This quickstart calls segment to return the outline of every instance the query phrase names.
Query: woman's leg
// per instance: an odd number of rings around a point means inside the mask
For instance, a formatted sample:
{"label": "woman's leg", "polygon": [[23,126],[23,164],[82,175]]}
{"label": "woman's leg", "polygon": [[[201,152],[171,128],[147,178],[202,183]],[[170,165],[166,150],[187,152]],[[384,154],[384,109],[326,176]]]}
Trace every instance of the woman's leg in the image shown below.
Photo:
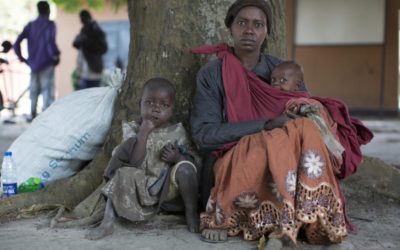
{"label": "woman's leg", "polygon": [[195,232],[199,232],[199,225],[198,204],[198,181],[196,172],[193,166],[189,164],[184,163],[179,166],[176,172],[176,176],[175,176],[179,189],[181,195],[184,202],[186,222],[187,222],[189,231],[194,233]]}
{"label": "woman's leg", "polygon": [[114,223],[116,215],[113,207],[111,199],[107,199],[106,207],[105,210],[104,217],[100,225],[85,236],[85,238],[92,240],[97,240],[112,234],[114,230]]}

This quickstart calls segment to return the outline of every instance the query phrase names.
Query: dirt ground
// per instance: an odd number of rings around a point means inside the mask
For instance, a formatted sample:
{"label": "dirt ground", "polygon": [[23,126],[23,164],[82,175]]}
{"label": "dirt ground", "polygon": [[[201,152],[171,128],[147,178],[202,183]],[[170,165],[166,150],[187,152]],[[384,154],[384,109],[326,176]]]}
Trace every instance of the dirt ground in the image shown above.
{"label": "dirt ground", "polygon": [[[159,216],[152,222],[136,224],[124,221],[118,221],[113,235],[98,241],[85,240],[84,236],[90,229],[85,228],[69,229],[49,229],[49,214],[44,213],[38,217],[18,220],[7,223],[0,224],[0,249],[102,249],[140,249],[144,250],[161,249],[257,249],[258,242],[246,242],[239,238],[229,238],[228,242],[215,244],[203,242],[199,239],[199,235],[187,232],[182,216],[164,215]],[[400,249],[400,188],[398,184],[400,180],[400,173],[399,168],[395,166],[398,158],[390,159],[391,166],[373,158],[368,158],[368,164],[364,164],[356,174],[343,183],[346,196],[348,213],[352,222],[358,229],[358,234],[350,234],[347,240],[342,244],[329,247],[323,246],[312,246],[300,241],[297,246],[286,243],[283,249],[308,249],[312,250],[327,249],[367,249],[371,250],[392,249]],[[12,143],[12,131],[16,131],[15,137],[24,129],[7,127],[7,133],[4,126],[0,124],[0,144],[1,148],[7,148],[7,143]],[[383,141],[387,147],[399,149],[395,151],[400,152],[400,140],[393,144],[393,135],[389,135],[388,139]],[[400,129],[398,121],[394,126],[390,128],[390,133],[394,132],[398,134]],[[374,131],[381,134],[389,131],[380,126]],[[369,147],[368,152],[373,156],[381,155]],[[387,151],[380,143],[376,148]]]}
{"label": "dirt ground", "polygon": [[[257,242],[246,242],[239,238],[230,238],[227,243],[211,244],[199,240],[199,235],[187,232],[183,217],[170,215],[160,215],[152,222],[135,224],[124,221],[118,221],[114,235],[98,241],[91,241],[84,239],[84,235],[91,229],[49,229],[49,217],[46,213],[36,218],[19,220],[0,225],[0,249],[43,249],[140,249],[144,250],[163,249],[257,249]],[[368,249],[372,250],[393,249],[400,249],[400,204],[398,200],[386,198],[373,189],[350,184],[345,187],[347,203],[350,219],[358,229],[357,235],[350,234],[348,240],[336,247],[312,246],[300,241],[297,246],[286,244],[283,249],[308,249],[312,250],[327,249]],[[354,176],[354,180],[360,177]]]}

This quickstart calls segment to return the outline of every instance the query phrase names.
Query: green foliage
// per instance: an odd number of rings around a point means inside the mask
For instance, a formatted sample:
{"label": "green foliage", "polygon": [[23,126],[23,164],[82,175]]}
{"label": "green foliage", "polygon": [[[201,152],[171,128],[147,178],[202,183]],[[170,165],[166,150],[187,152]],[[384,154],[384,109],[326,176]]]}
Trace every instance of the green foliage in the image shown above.
{"label": "green foliage", "polygon": [[89,7],[95,9],[99,9],[103,7],[104,5],[104,0],[87,0],[88,4]]}
{"label": "green foliage", "polygon": [[117,10],[122,6],[127,4],[127,0],[53,0],[54,3],[68,12],[76,12],[80,10],[83,6],[86,8],[97,10],[101,9],[107,4],[105,3],[110,3],[114,10]]}
{"label": "green foliage", "polygon": [[121,7],[125,5],[126,5],[128,0],[111,0],[111,5],[113,6],[114,10],[118,10]]}
{"label": "green foliage", "polygon": [[76,12],[80,10],[82,5],[82,1],[80,0],[53,0],[56,5],[62,7],[65,11],[70,12]]}

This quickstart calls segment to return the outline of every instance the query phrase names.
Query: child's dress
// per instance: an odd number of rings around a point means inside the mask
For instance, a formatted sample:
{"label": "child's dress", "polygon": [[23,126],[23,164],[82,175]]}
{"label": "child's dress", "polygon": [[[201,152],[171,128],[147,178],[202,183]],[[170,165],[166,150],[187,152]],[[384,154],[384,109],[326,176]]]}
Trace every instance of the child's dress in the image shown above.
{"label": "child's dress", "polygon": [[[160,198],[161,190],[154,189],[155,186],[164,186],[162,185],[157,185],[159,181],[164,182],[166,174],[171,167],[167,200],[170,200],[179,196],[177,184],[175,180],[175,173],[178,167],[183,163],[189,163],[198,173],[197,169],[199,158],[193,149],[189,140],[187,133],[181,123],[164,128],[155,129],[149,134],[146,147],[146,154],[145,158],[140,166],[134,166],[130,164],[130,159],[136,140],[136,133],[140,127],[137,123],[131,123],[133,133],[131,138],[128,139],[119,146],[112,158],[108,167],[118,168],[113,176],[103,188],[101,192],[111,200],[117,215],[132,221],[140,221],[145,220],[154,215],[157,211]],[[168,163],[161,161],[160,154],[163,147],[169,143],[177,145],[181,153],[192,156],[194,163],[187,161],[183,161],[179,162],[173,166],[169,166]]]}

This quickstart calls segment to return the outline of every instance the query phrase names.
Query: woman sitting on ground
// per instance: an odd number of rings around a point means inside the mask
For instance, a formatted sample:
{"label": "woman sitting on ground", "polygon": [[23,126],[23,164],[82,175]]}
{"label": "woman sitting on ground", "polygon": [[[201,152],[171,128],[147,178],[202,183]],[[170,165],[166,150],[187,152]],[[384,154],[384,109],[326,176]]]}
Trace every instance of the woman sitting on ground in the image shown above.
{"label": "woman sitting on ground", "polygon": [[[313,97],[305,91],[285,92],[270,86],[272,69],[282,61],[278,59],[262,53],[264,43],[271,26],[271,15],[268,6],[264,0],[237,0],[229,9],[224,23],[230,30],[234,43],[232,48],[225,44],[214,46],[206,46],[192,50],[193,53],[211,54],[215,52],[219,58],[204,66],[198,73],[196,92],[191,117],[192,135],[193,139],[206,156],[202,176],[202,201],[207,200],[206,211],[201,214],[202,239],[209,241],[225,241],[227,234],[231,236],[243,233],[245,240],[255,240],[267,233],[270,238],[290,237],[295,243],[300,229],[304,231],[309,242],[326,244],[341,242],[347,235],[344,203],[336,177],[343,178],[355,172],[362,159],[360,145],[369,142],[372,137],[371,132],[356,119],[349,117],[346,105],[333,99]],[[337,136],[344,149],[343,162],[336,174],[327,148],[317,126],[308,118],[300,118],[284,111],[288,100],[300,97],[312,98],[322,103],[337,124]],[[211,187],[215,183],[210,194],[206,184]]]}

